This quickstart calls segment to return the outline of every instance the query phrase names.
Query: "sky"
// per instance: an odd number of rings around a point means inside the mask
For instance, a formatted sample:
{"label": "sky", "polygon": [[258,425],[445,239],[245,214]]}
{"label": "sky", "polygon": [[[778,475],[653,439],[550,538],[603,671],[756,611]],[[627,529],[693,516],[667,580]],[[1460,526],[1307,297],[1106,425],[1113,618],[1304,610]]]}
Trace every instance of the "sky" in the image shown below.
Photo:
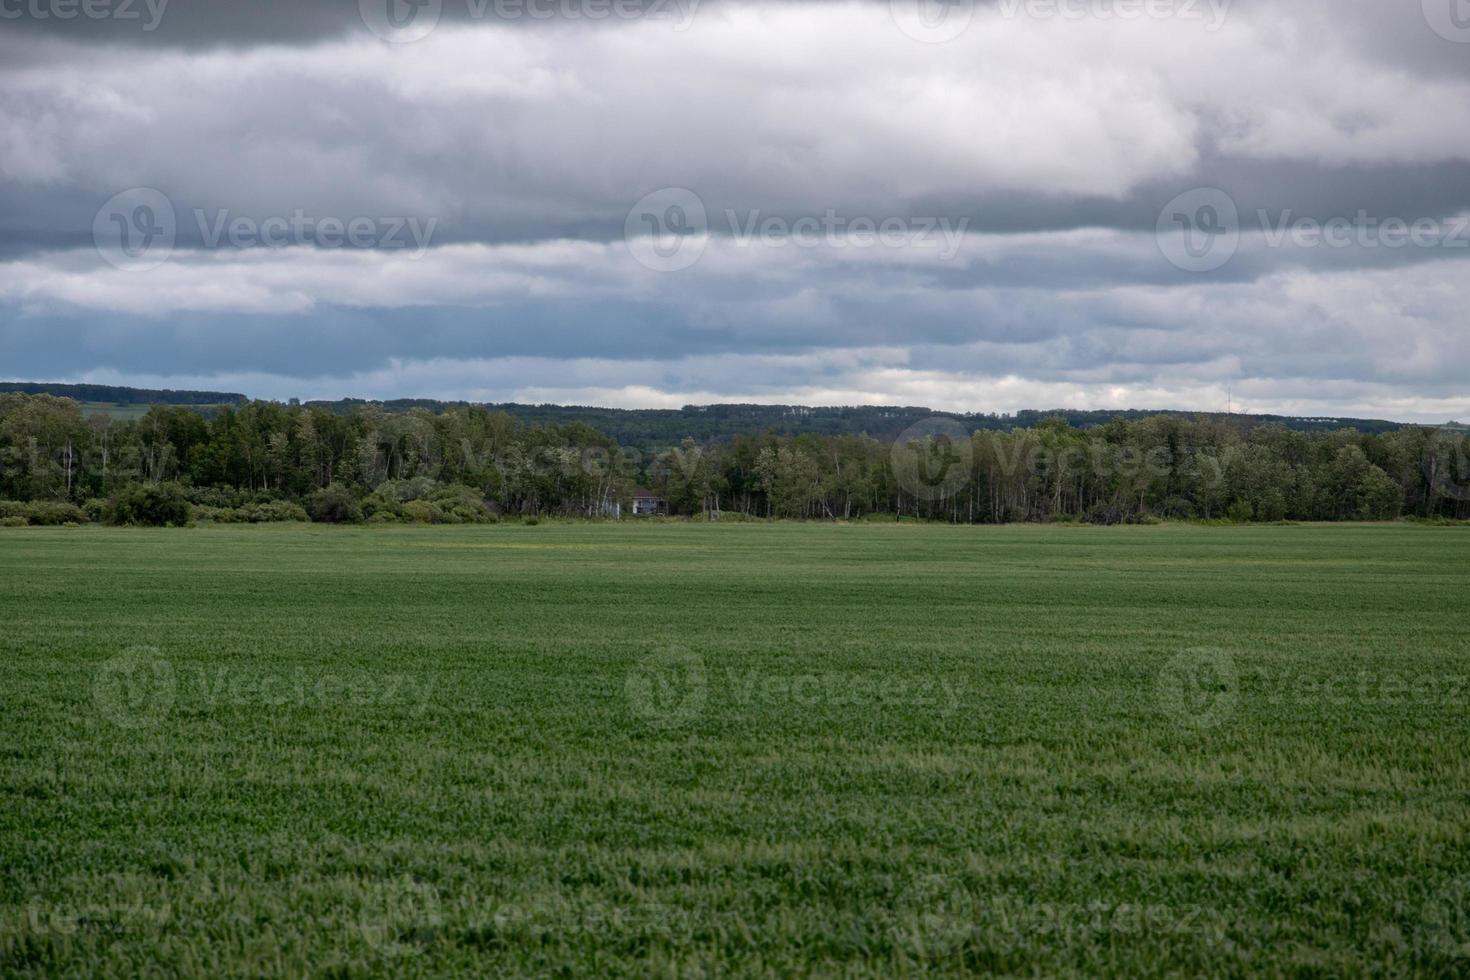
{"label": "sky", "polygon": [[952,411],[1082,408],[1226,410],[1440,422],[1470,416],[1470,0],[170,0],[0,0],[0,378],[240,391],[261,398],[411,397],[652,407],[717,402],[922,405]]}

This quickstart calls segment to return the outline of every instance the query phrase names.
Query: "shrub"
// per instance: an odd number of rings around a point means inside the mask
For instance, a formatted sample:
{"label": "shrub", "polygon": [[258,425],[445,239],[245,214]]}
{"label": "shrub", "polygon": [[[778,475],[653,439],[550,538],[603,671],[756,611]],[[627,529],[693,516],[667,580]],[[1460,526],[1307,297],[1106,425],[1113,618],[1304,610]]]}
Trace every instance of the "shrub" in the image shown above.
{"label": "shrub", "polygon": [[16,516],[5,516],[0,518],[0,527],[8,528],[21,527],[25,527],[29,525],[29,521],[24,517]]}
{"label": "shrub", "polygon": [[1254,509],[1250,501],[1236,500],[1227,508],[1227,518],[1233,523],[1248,523],[1254,518]]}
{"label": "shrub", "polygon": [[156,485],[128,484],[116,491],[108,504],[105,517],[108,523],[115,525],[142,526],[185,526],[190,522],[191,508],[183,487],[176,483],[161,483]]}
{"label": "shrub", "polygon": [[88,520],[95,522],[100,522],[104,520],[107,506],[107,502],[100,498],[90,498],[82,504],[82,509]]}
{"label": "shrub", "polygon": [[190,503],[198,507],[206,507],[215,511],[232,510],[244,504],[249,495],[233,488],[191,487],[186,490],[186,496]]}
{"label": "shrub", "polygon": [[[64,525],[69,522],[80,523],[87,519],[87,514],[82,513],[82,508],[75,504],[46,500],[19,501],[15,500],[0,501],[0,519],[15,519],[30,525]],[[9,527],[20,527],[12,523]]]}
{"label": "shrub", "polygon": [[416,523],[437,524],[446,523],[443,510],[437,505],[429,501],[413,500],[403,503],[402,508],[402,516],[404,520]]}
{"label": "shrub", "polygon": [[404,503],[394,495],[381,486],[362,500],[361,507],[366,518],[380,523],[395,522],[403,516]]}
{"label": "shrub", "polygon": [[275,500],[270,502],[247,504],[237,510],[244,521],[251,523],[289,522],[307,522],[310,518],[305,508],[298,504],[282,500]]}
{"label": "shrub", "polygon": [[385,515],[380,522],[395,519],[417,523],[440,524],[478,523],[490,521],[493,517],[482,494],[474,488],[457,484],[438,486],[422,477],[413,480],[385,481],[361,502],[364,513],[370,520]]}
{"label": "shrub", "polygon": [[287,501],[276,500],[263,503],[248,503],[240,507],[224,507],[196,506],[194,513],[196,519],[226,524],[239,523],[304,522],[310,519],[305,509],[298,504]]}
{"label": "shrub", "polygon": [[431,497],[432,502],[441,510],[444,523],[481,523],[490,521],[493,516],[482,493],[475,488],[459,484],[449,484],[436,489]]}
{"label": "shrub", "polygon": [[307,496],[305,509],[311,521],[321,523],[360,523],[363,519],[363,511],[350,491],[340,484],[334,483]]}
{"label": "shrub", "polygon": [[77,524],[86,522],[87,518],[85,512],[78,506],[69,502],[36,501],[31,504],[32,511],[29,517],[32,524],[52,525]]}
{"label": "shrub", "polygon": [[[82,508],[68,502],[40,501],[21,502],[17,501],[0,501],[0,519],[17,519],[26,524],[38,526],[44,525],[53,526],[69,523],[80,524],[88,519]],[[20,526],[15,524],[6,526]]]}

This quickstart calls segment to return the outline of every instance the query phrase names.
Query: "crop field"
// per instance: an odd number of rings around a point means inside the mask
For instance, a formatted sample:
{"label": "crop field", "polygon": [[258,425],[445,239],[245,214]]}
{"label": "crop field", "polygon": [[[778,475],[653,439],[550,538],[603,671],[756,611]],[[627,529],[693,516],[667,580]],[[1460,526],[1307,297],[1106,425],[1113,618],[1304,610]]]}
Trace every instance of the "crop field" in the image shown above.
{"label": "crop field", "polygon": [[[148,413],[152,406],[145,403],[123,403],[92,401],[82,401],[79,406],[84,416],[105,415],[118,422],[142,420]],[[234,406],[222,403],[217,404],[195,404],[184,406],[206,414],[221,409]]]}
{"label": "crop field", "polygon": [[1395,525],[1123,528],[631,523],[419,528],[221,526],[174,530],[0,529],[0,975],[637,975],[1006,973],[1011,975],[1470,976],[1470,528]]}

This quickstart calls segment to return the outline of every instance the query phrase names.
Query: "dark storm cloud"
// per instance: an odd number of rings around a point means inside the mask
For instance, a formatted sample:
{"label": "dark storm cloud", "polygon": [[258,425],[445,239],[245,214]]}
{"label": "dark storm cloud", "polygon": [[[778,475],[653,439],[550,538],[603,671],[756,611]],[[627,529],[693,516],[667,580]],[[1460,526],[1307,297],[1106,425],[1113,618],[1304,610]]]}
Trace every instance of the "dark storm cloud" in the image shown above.
{"label": "dark storm cloud", "polygon": [[[346,35],[369,34],[366,20],[386,15],[391,4],[399,20],[431,16],[445,26],[481,25],[534,28],[552,21],[599,23],[646,17],[665,17],[682,21],[700,8],[731,0],[362,0],[255,0],[0,0],[0,29],[58,38],[80,43],[189,48],[244,47],[268,44],[308,45]],[[828,0],[794,0],[819,4]]]}

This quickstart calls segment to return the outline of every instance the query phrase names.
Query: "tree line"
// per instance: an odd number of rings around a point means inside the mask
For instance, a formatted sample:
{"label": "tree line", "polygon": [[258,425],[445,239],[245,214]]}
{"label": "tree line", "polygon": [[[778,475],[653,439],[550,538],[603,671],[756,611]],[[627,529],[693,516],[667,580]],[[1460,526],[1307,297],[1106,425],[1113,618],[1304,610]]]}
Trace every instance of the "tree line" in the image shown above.
{"label": "tree line", "polygon": [[457,523],[520,516],[626,516],[635,491],[651,491],[669,514],[852,520],[878,515],[977,523],[1067,520],[1114,523],[1167,519],[1255,521],[1470,518],[1470,459],[1465,428],[1405,427],[1390,431],[1294,431],[1279,423],[1233,425],[1226,416],[1121,416],[1084,429],[1055,416],[1009,431],[977,430],[959,418],[930,418],[887,440],[860,434],[739,434],[715,440],[628,446],[584,423],[531,424],[480,405],[392,412],[369,402],[344,411],[263,401],[220,407],[208,418],[185,406],[155,405],[139,420],[84,413],[77,401],[43,394],[0,393],[0,502],[0,521],[56,524],[68,519],[140,523],[283,520]]}

